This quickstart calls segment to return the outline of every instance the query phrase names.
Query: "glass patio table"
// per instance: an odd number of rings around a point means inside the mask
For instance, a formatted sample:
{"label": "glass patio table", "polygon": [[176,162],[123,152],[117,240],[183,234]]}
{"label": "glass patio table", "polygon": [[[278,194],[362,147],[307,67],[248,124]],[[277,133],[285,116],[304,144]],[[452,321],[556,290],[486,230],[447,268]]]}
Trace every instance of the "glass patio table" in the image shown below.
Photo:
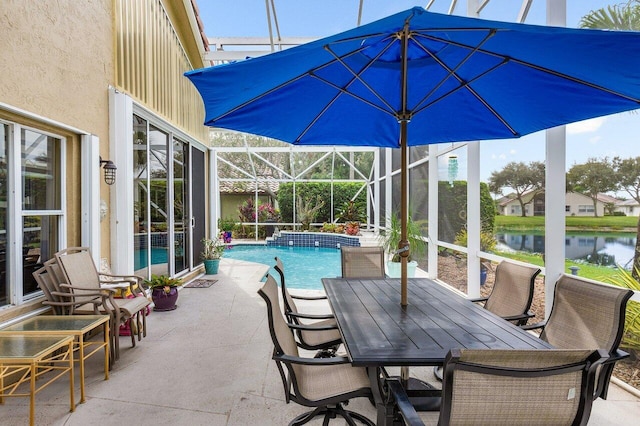
{"label": "glass patio table", "polygon": [[[431,279],[411,277],[408,281],[408,306],[402,307],[400,303],[400,279],[387,278],[375,279],[341,278],[323,278],[322,282],[335,317],[350,361],[355,366],[368,367],[371,384],[378,413],[378,425],[388,424],[381,380],[382,367],[390,366],[443,366],[447,353],[454,348],[493,349],[547,349],[553,347],[531,334],[495,315]],[[415,395],[433,396],[438,394],[432,389],[419,386],[411,389]]]}
{"label": "glass patio table", "polygon": [[[74,394],[73,349],[74,336],[52,335],[16,335],[0,334],[0,403],[4,403],[4,397],[20,397],[29,396],[30,400],[29,425],[34,426],[35,408],[35,394],[68,372],[70,385],[70,412],[75,410]],[[29,382],[29,393],[18,392],[19,385]],[[16,381],[5,385],[5,380],[9,377],[17,377]],[[50,372],[56,373],[51,377],[43,375]]]}
{"label": "glass patio table", "polygon": [[[85,402],[85,360],[100,350],[104,348],[104,366],[105,380],[109,380],[109,315],[42,315],[29,318],[4,328],[0,329],[0,335],[33,335],[37,336],[68,335],[74,337],[74,351],[78,351],[78,358],[80,369],[80,403]],[[103,341],[85,341],[85,335],[102,326]]]}

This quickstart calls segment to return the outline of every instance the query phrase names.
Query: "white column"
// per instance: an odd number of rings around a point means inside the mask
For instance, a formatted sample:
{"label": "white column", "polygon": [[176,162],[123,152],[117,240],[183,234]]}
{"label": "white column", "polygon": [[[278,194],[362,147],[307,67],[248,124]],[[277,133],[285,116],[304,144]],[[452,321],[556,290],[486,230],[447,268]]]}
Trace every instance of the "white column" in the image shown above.
{"label": "white column", "polygon": [[130,274],[134,273],[133,194],[133,143],[132,139],[133,131],[133,100],[125,94],[118,92],[114,89],[110,89],[109,96],[110,122],[110,160],[114,162],[117,167],[116,181],[111,190],[111,212],[110,219],[111,233],[110,237],[111,245],[111,267],[114,273],[121,274]]}
{"label": "white column", "polygon": [[214,239],[219,235],[220,231],[217,227],[218,219],[221,215],[219,186],[217,176],[217,151],[214,149],[209,149],[209,228],[208,226],[209,232],[208,234],[209,238]]}
{"label": "white column", "polygon": [[392,204],[392,148],[385,148],[385,227],[388,228],[391,226]]}
{"label": "white column", "polygon": [[379,233],[380,227],[381,206],[380,193],[380,149],[376,149],[374,152],[373,166],[374,168],[373,185],[374,213],[374,229],[376,234]]}
{"label": "white column", "polygon": [[428,277],[434,279],[438,278],[438,207],[438,157],[439,145],[433,144],[429,146],[428,181],[428,270]]}
{"label": "white column", "polygon": [[[545,317],[548,318],[553,300],[555,283],[564,271],[565,253],[565,206],[566,178],[565,174],[566,164],[566,133],[564,125],[546,131],[546,156],[545,160],[546,168],[545,209]],[[555,26],[566,26],[566,0],[547,0],[547,24]]]}
{"label": "white column", "polygon": [[99,148],[100,139],[94,135],[81,135],[81,246],[90,248],[95,264],[100,265],[101,250],[100,239],[100,190],[101,174]]}
{"label": "white column", "polygon": [[480,297],[480,259],[477,254],[480,250],[480,231],[481,227],[480,208],[480,151],[479,142],[472,142],[467,145],[467,249],[467,279],[468,283],[467,292],[468,296],[475,298]]}

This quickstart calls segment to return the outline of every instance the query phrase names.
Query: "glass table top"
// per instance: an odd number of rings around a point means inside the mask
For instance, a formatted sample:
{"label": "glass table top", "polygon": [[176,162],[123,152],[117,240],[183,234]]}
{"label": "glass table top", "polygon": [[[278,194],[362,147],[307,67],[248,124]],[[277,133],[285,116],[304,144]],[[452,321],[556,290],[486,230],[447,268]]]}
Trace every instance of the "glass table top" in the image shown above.
{"label": "glass table top", "polygon": [[18,323],[0,329],[0,332],[44,332],[67,331],[79,331],[95,327],[105,321],[109,317],[106,315],[78,315],[66,316],[42,315],[27,319]]}
{"label": "glass table top", "polygon": [[73,337],[60,335],[56,336],[16,335],[0,335],[0,359],[7,360],[14,358],[36,358],[50,352],[52,347],[56,347],[65,342],[71,341]]}

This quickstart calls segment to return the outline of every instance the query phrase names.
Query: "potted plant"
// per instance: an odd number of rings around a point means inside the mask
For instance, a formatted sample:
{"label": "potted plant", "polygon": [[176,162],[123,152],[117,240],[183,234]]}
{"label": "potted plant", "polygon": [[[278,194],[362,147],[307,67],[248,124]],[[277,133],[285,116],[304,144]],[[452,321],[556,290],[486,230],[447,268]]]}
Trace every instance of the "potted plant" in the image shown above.
{"label": "potted plant", "polygon": [[235,220],[229,217],[227,218],[218,218],[218,226],[219,230],[223,232],[223,241],[226,243],[231,243],[232,239],[232,232],[235,226]]}
{"label": "potted plant", "polygon": [[203,238],[201,241],[203,245],[203,249],[201,254],[205,267],[205,274],[210,275],[217,274],[220,260],[224,253],[226,247],[223,241],[219,239],[213,239]]}
{"label": "potted plant", "polygon": [[358,235],[359,231],[360,223],[365,220],[364,209],[361,204],[352,200],[344,203],[344,204],[338,215],[339,220],[345,222],[345,230],[348,235]]}
{"label": "potted plant", "polygon": [[178,291],[177,287],[182,283],[181,279],[177,278],[172,278],[166,275],[152,275],[151,279],[145,280],[145,285],[151,289],[151,294],[154,305],[154,311],[169,311],[177,308],[176,302],[178,298]]}
{"label": "potted plant", "polygon": [[[381,235],[381,244],[391,257],[387,263],[387,272],[390,277],[397,278],[401,276],[401,260],[400,255],[394,252],[398,249],[398,245],[401,239],[401,223],[399,217],[394,212],[391,217],[391,227]],[[420,258],[426,253],[427,245],[426,241],[422,239],[422,235],[419,225],[411,219],[410,214],[407,226],[407,238],[410,248],[410,254],[408,260],[408,276],[411,277],[415,276],[415,271],[417,267],[417,262],[413,258]]]}

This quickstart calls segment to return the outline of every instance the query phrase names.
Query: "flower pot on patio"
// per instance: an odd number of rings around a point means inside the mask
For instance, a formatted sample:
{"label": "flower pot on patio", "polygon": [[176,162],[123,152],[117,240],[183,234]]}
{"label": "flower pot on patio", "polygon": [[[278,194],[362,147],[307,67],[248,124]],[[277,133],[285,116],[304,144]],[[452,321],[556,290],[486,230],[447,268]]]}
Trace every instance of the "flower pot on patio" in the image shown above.
{"label": "flower pot on patio", "polygon": [[164,288],[153,288],[152,293],[152,299],[155,306],[153,311],[168,311],[173,310],[177,308],[176,302],[178,298],[179,293],[177,287],[166,287]]}
{"label": "flower pot on patio", "polygon": [[[387,273],[389,277],[394,278],[401,278],[401,262],[387,261]],[[416,269],[418,265],[417,261],[410,261],[407,265],[407,276],[411,278],[415,276]]]}
{"label": "flower pot on patio", "polygon": [[202,262],[204,262],[205,270],[205,274],[209,275],[213,275],[218,273],[220,259],[206,259]]}

